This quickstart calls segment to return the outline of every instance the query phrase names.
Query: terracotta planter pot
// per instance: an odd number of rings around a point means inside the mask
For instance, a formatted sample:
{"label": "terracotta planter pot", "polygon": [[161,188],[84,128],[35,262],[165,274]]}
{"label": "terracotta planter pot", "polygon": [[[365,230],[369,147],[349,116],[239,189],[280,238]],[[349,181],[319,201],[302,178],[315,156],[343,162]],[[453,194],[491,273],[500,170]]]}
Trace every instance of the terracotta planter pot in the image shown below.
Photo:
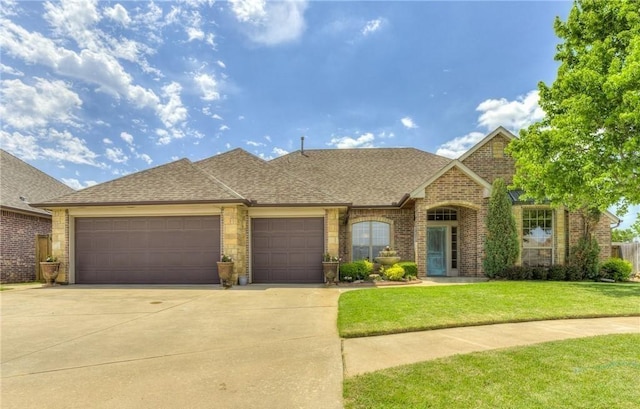
{"label": "terracotta planter pot", "polygon": [[234,262],[217,262],[218,272],[219,277],[220,279],[220,283],[224,286],[222,287],[228,288],[232,287],[234,279]]}
{"label": "terracotta planter pot", "polygon": [[339,262],[323,262],[323,272],[326,284],[330,285],[336,283],[338,278],[338,270]]}
{"label": "terracotta planter pot", "polygon": [[46,282],[44,286],[50,287],[55,285],[55,281],[59,273],[59,269],[60,263],[58,262],[40,262],[41,271],[44,278]]}

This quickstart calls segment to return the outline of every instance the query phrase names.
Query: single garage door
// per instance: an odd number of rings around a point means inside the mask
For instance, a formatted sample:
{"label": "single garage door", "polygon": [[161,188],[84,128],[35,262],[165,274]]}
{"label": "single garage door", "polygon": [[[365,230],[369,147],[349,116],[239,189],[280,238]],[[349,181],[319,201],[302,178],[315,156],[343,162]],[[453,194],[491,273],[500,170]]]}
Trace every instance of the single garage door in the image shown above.
{"label": "single garage door", "polygon": [[322,263],[322,255],[324,248],[324,218],[257,218],[252,220],[252,278],[255,283],[323,283]]}
{"label": "single garage door", "polygon": [[75,263],[76,283],[93,284],[203,284],[219,282],[216,263],[220,255],[220,216],[186,216],[184,217],[135,217],[75,218]]}

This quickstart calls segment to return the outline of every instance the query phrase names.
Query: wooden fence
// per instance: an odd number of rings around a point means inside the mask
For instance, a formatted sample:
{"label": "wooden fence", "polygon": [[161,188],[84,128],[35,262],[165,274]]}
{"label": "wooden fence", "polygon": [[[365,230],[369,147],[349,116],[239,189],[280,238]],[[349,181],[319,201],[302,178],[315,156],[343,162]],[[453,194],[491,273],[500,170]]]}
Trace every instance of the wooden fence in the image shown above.
{"label": "wooden fence", "polygon": [[622,243],[616,242],[612,244],[612,257],[616,257],[621,258],[630,262],[633,266],[633,273],[640,273],[640,243],[637,242],[633,243]]}
{"label": "wooden fence", "polygon": [[35,257],[36,261],[35,268],[36,272],[35,276],[37,281],[44,281],[44,277],[42,275],[39,262],[46,261],[46,258],[51,254],[52,244],[52,238],[50,234],[36,234],[36,242]]}

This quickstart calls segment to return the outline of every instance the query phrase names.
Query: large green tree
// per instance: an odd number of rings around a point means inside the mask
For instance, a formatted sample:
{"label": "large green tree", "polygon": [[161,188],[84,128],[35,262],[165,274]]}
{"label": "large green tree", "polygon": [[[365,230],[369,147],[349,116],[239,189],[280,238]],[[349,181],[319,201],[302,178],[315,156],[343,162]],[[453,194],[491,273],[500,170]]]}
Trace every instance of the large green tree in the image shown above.
{"label": "large green tree", "polygon": [[589,228],[607,208],[618,206],[623,215],[628,205],[640,203],[640,0],[576,0],[565,23],[556,17],[554,28],[561,41],[557,48],[556,60],[560,62],[556,79],[551,86],[539,82],[540,105],[546,114],[543,120],[520,131],[520,137],[510,145],[510,152],[518,165],[513,185],[524,189],[528,197],[538,201],[549,200],[554,204],[563,204],[574,210],[581,210],[586,222],[585,237],[589,235]]}
{"label": "large green tree", "polygon": [[512,206],[511,202],[508,196],[506,184],[503,179],[497,177],[492,186],[492,193],[489,201],[489,205],[487,217],[487,236],[484,244],[485,256],[483,263],[484,271],[487,276],[491,278],[502,273],[505,269],[514,265],[519,255],[519,243],[516,225],[515,218],[511,210]]}

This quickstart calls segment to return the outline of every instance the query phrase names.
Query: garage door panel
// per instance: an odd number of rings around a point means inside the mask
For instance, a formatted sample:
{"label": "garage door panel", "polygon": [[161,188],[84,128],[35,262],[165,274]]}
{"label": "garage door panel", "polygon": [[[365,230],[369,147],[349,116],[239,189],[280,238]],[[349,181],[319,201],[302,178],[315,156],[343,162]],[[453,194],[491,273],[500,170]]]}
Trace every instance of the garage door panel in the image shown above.
{"label": "garage door panel", "polygon": [[252,239],[252,276],[254,282],[261,283],[319,283],[323,281],[322,273],[321,258],[324,247],[324,218],[272,218],[270,219],[252,219],[251,225]]}
{"label": "garage door panel", "polygon": [[165,284],[200,284],[218,282],[216,262],[220,253],[220,218],[216,216],[185,216],[179,217],[82,218],[77,218],[75,222],[76,260],[76,283]]}

